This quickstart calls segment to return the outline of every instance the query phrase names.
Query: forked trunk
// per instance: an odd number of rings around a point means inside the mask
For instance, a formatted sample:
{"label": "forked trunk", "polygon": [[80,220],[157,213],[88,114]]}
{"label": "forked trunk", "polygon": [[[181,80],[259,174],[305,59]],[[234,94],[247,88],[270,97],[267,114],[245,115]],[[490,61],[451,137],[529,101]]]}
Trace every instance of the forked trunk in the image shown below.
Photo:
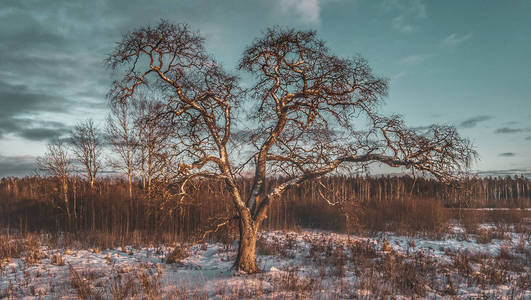
{"label": "forked trunk", "polygon": [[256,262],[256,244],[258,229],[257,225],[253,226],[253,221],[251,220],[246,221],[242,219],[240,221],[240,240],[238,252],[238,255],[235,262],[235,269],[249,274],[259,272]]}

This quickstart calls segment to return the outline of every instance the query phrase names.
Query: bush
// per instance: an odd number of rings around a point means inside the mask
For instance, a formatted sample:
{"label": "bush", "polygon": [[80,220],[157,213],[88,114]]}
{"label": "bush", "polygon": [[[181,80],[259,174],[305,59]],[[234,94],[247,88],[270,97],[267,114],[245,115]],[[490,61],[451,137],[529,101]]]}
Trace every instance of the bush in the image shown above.
{"label": "bush", "polygon": [[168,255],[166,258],[166,263],[168,264],[181,263],[181,261],[189,256],[189,254],[186,248],[180,245],[177,245]]}

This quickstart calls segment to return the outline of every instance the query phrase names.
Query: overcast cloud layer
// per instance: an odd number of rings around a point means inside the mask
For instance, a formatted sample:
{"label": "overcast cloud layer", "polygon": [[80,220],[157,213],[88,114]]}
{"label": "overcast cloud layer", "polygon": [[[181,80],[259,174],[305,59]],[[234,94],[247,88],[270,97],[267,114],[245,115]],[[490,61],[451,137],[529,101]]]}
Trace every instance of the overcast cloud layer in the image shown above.
{"label": "overcast cloud layer", "polygon": [[19,176],[32,173],[34,158],[44,152],[46,143],[53,138],[67,136],[72,124],[90,117],[102,126],[106,113],[106,93],[113,75],[103,67],[103,60],[123,34],[140,26],[156,23],[163,18],[172,22],[189,24],[206,38],[208,49],[233,73],[244,48],[267,27],[277,25],[316,30],[334,52],[345,57],[359,53],[367,58],[377,73],[391,79],[391,91],[383,110],[388,113],[401,113],[413,127],[422,128],[433,123],[454,124],[477,145],[481,158],[473,168],[482,172],[531,169],[531,60],[528,55],[531,51],[531,1],[522,0],[505,3],[493,1],[451,1],[393,0],[373,1],[323,0],[203,1],[123,0],[115,1],[1,0],[0,5],[0,142],[0,176]]}

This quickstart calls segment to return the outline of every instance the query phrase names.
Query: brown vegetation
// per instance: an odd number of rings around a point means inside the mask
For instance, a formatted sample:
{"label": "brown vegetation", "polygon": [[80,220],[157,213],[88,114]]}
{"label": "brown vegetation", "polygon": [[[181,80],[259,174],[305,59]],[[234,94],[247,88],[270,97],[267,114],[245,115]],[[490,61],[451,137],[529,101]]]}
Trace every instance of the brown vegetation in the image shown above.
{"label": "brown vegetation", "polygon": [[[279,232],[260,236],[257,243],[267,252],[261,255],[276,256],[272,261],[282,260],[286,264],[274,264],[276,268],[253,276],[232,278],[244,280],[242,285],[219,284],[214,291],[209,290],[199,282],[185,283],[174,277],[164,277],[164,273],[182,266],[169,266],[163,263],[166,257],[176,256],[177,260],[189,254],[181,248],[162,247],[160,251],[160,265],[147,262],[129,266],[111,264],[107,271],[87,266],[71,266],[67,263],[70,276],[65,289],[62,282],[51,280],[48,288],[35,290],[36,279],[40,274],[27,272],[25,263],[19,279],[27,288],[23,289],[15,282],[16,289],[10,285],[0,288],[0,297],[15,297],[28,294],[54,296],[75,294],[82,299],[96,299],[105,298],[110,294],[117,299],[138,298],[161,299],[172,299],[193,298],[204,299],[215,296],[223,299],[300,298],[320,298],[333,299],[356,298],[363,294],[369,298],[385,298],[399,295],[413,298],[464,295],[483,295],[490,299],[512,295],[517,299],[529,294],[529,256],[519,252],[519,246],[515,244],[504,245],[497,255],[466,249],[445,250],[445,258],[427,248],[406,250],[403,244],[394,250],[395,242],[390,243],[383,239],[370,239],[326,233],[292,232]],[[54,235],[16,235],[8,238],[0,233],[0,239],[12,241],[11,245],[26,245],[24,251],[11,251],[12,255],[19,255],[21,262],[33,259],[35,251],[41,249],[57,249],[59,245],[68,248],[78,247],[83,240],[59,244]],[[231,257],[237,254],[234,249],[217,248],[218,254]],[[0,275],[15,272],[11,267],[3,267],[0,263]],[[50,257],[50,264],[57,260],[53,253],[58,250],[44,250]],[[200,247],[191,247],[192,255],[197,255]],[[70,258],[76,251],[65,251],[63,255]],[[529,252],[529,244],[524,248]],[[190,267],[184,264],[183,269]],[[253,283],[246,285],[247,280]],[[382,246],[387,242],[389,246]]]}
{"label": "brown vegetation", "polygon": [[[361,232],[393,231],[398,233],[419,232],[439,233],[444,232],[449,222],[456,218],[470,232],[478,232],[477,224],[492,222],[516,224],[531,214],[528,210],[512,210],[492,211],[459,209],[459,204],[464,207],[529,207],[531,200],[531,181],[521,178],[498,178],[472,179],[449,185],[426,179],[405,177],[387,177],[373,178],[336,176],[308,182],[290,191],[272,205],[264,225],[265,229],[287,229],[299,227],[327,229],[343,232]],[[161,202],[147,197],[140,182],[135,182],[133,192],[133,206],[130,205],[128,182],[117,179],[104,179],[97,181],[93,193],[86,179],[70,177],[68,181],[69,199],[76,199],[68,203],[69,209],[76,218],[71,226],[68,221],[61,180],[40,177],[6,178],[0,180],[0,220],[2,226],[24,232],[40,231],[59,232],[83,232],[87,240],[94,240],[104,247],[110,247],[122,242],[150,242],[189,241],[207,231],[212,230],[206,237],[220,240],[237,233],[237,220],[230,220],[226,225],[214,230],[219,222],[232,215],[230,196],[219,182],[199,181],[190,186],[187,197],[180,203],[174,203],[176,208],[172,214],[160,209]],[[318,191],[321,184],[325,184],[330,190],[339,191],[345,200],[343,208],[329,205]],[[251,179],[242,179],[238,183],[244,193],[250,193]],[[467,202],[461,202],[463,189],[468,190]],[[345,212],[351,216],[348,228]],[[487,239],[492,232],[483,236]]]}

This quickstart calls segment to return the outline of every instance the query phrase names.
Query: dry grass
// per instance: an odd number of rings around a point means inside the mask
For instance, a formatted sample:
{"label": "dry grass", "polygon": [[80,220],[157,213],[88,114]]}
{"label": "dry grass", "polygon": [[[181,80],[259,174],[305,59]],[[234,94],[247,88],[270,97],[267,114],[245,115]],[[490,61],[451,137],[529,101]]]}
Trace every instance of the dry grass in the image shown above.
{"label": "dry grass", "polygon": [[12,258],[18,258],[22,257],[25,253],[29,253],[30,258],[26,259],[28,263],[31,264],[42,258],[39,252],[41,243],[41,236],[34,234],[27,234],[23,236],[6,234],[0,234],[0,263],[4,261],[8,260]]}
{"label": "dry grass", "polygon": [[56,253],[52,256],[51,260],[51,264],[59,266],[64,266],[65,264],[65,262],[61,254],[60,253]]}
{"label": "dry grass", "polygon": [[149,299],[157,299],[161,297],[161,287],[162,281],[161,283],[163,273],[160,268],[153,269],[146,266],[139,266],[136,271],[137,278],[142,288],[143,296]]}
{"label": "dry grass", "polygon": [[285,272],[280,273],[280,276],[274,278],[273,284],[276,289],[280,291],[290,291],[295,292],[299,299],[306,292],[312,290],[315,282],[313,278],[309,277],[304,277],[300,275],[297,267],[288,267]]}
{"label": "dry grass", "polygon": [[133,297],[137,295],[139,291],[138,292],[139,285],[135,281],[135,277],[128,273],[124,274],[117,274],[113,276],[110,282],[110,292],[113,299],[126,299],[130,297]]}
{"label": "dry grass", "polygon": [[76,295],[81,299],[85,300],[86,299],[94,299],[99,297],[93,292],[89,280],[83,276],[79,274],[77,270],[71,265],[69,265],[69,268],[71,276],[71,284],[75,291],[76,291]]}
{"label": "dry grass", "polygon": [[257,251],[258,255],[279,255],[281,251],[280,248],[282,245],[279,240],[275,240],[271,241],[266,238],[262,235],[260,235],[257,240]]}
{"label": "dry grass", "polygon": [[188,257],[189,255],[188,251],[185,247],[181,245],[177,245],[168,255],[166,258],[166,263],[169,264],[176,264],[174,263],[180,264],[182,260]]}
{"label": "dry grass", "polygon": [[[303,235],[303,242],[310,244],[301,265],[287,265],[273,275],[265,273],[243,278],[245,283],[240,286],[228,286],[220,285],[215,292],[217,299],[251,299],[270,298],[293,299],[324,298],[328,299],[347,298],[358,298],[364,295],[368,298],[387,298],[401,295],[412,298],[429,297],[435,293],[441,296],[453,296],[461,293],[464,286],[481,291],[488,291],[499,285],[509,286],[516,298],[529,288],[530,271],[527,258],[518,248],[517,244],[505,247],[495,256],[491,256],[470,251],[446,252],[451,261],[435,260],[413,245],[413,240],[409,241],[409,251],[399,252],[383,247],[384,239],[376,241],[360,239],[349,239],[338,240],[328,233],[318,235]],[[210,297],[200,284],[196,287],[175,282],[163,282],[164,273],[161,267],[146,263],[130,269],[111,268],[108,275],[98,271],[70,266],[70,286],[79,299],[99,299],[111,294],[113,299],[163,299],[167,298],[188,299],[206,299]],[[284,236],[267,239],[263,236],[259,239],[269,255],[277,256],[279,259],[288,260],[285,254],[300,251],[300,241],[295,234],[291,233]],[[168,256],[178,262],[188,255],[187,249],[179,245]],[[8,287],[0,291],[0,296],[7,297],[18,295],[15,287]],[[59,254],[52,254],[49,262],[60,265],[65,262]],[[31,290],[31,276],[24,275],[29,287],[29,294],[37,296],[42,292],[38,290]],[[32,235],[25,243],[46,245],[46,239],[37,240]],[[499,297],[504,296],[492,291],[487,297]],[[22,250],[20,260],[32,253]],[[523,243],[524,250],[529,251],[529,244]]]}

